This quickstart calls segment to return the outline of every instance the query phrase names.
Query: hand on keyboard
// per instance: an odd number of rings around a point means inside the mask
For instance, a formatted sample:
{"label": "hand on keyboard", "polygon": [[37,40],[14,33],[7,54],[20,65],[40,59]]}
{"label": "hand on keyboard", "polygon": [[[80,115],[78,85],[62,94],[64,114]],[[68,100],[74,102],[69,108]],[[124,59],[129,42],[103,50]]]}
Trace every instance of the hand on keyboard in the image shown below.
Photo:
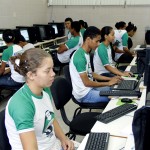
{"label": "hand on keyboard", "polygon": [[114,78],[113,76],[109,82],[109,86],[111,86],[119,83],[120,81],[121,83],[122,78],[119,76],[115,76]]}
{"label": "hand on keyboard", "polygon": [[123,76],[131,77],[133,74],[132,73],[128,71],[124,71],[123,74]]}

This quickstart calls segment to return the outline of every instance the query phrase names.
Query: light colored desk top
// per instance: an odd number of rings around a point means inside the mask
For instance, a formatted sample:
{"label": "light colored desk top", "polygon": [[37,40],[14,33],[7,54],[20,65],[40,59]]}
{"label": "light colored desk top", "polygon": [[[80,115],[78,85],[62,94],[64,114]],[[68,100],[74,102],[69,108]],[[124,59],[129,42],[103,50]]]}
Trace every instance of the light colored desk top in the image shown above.
{"label": "light colored desk top", "polygon": [[[126,142],[127,139],[125,138],[123,138],[112,136],[111,135],[109,139],[108,150],[120,150],[125,146]],[[77,150],[84,150],[87,140],[89,135],[87,134],[85,137]]]}
{"label": "light colored desk top", "polygon": [[144,50],[146,48],[140,48],[140,45],[138,45],[132,50],[136,51],[140,50]]}
{"label": "light colored desk top", "polygon": [[134,66],[136,63],[137,56],[135,56],[129,65],[130,66]]}

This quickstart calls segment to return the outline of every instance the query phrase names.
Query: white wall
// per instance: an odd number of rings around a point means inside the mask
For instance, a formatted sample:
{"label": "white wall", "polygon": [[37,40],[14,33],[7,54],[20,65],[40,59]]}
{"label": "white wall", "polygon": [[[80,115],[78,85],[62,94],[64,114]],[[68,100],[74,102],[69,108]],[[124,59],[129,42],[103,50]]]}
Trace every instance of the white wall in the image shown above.
{"label": "white wall", "polygon": [[15,26],[20,25],[32,25],[36,23],[46,23],[50,22],[54,20],[56,22],[63,22],[66,17],[71,17],[75,20],[83,19],[83,20],[87,21],[89,25],[94,25],[100,28],[101,28],[106,25],[109,25],[113,27],[116,22],[122,20],[126,22],[132,21],[138,28],[137,32],[133,39],[135,45],[139,44],[144,42],[144,39],[145,27],[150,26],[150,5],[146,6],[128,6],[125,8],[122,6],[65,6],[53,6],[47,7],[47,0],[0,0],[0,28],[15,28]]}
{"label": "white wall", "polygon": [[0,0],[0,28],[15,28],[15,26],[20,25],[32,25],[35,23],[47,23],[47,11],[48,9],[47,4],[47,0]]}
{"label": "white wall", "polygon": [[130,21],[131,21],[136,25],[138,29],[137,32],[133,38],[134,45],[136,45],[144,42],[144,39],[145,29],[147,26],[150,27],[150,6],[126,6],[125,8],[122,6],[65,6],[50,6],[48,9],[48,21],[52,21],[54,20],[55,22],[60,21],[65,21],[63,20],[67,17],[72,17],[73,20],[77,20],[82,19],[88,22],[89,25],[93,25],[98,27],[101,28],[106,25],[109,25],[113,27],[117,21],[124,21],[128,23]]}

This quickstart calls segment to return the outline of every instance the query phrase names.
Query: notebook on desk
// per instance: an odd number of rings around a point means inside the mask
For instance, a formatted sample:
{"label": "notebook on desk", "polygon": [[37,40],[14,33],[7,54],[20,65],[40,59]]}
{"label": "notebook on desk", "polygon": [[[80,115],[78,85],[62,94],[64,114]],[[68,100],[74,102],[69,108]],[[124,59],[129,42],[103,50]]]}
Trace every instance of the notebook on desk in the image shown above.
{"label": "notebook on desk", "polygon": [[140,44],[140,48],[146,48],[146,44],[142,44],[141,46]]}

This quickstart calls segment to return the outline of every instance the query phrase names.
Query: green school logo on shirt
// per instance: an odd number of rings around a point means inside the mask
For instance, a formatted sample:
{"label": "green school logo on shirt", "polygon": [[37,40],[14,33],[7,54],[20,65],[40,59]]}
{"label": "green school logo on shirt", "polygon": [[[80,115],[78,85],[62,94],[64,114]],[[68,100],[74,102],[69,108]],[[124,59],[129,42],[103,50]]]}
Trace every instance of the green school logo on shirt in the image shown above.
{"label": "green school logo on shirt", "polygon": [[43,133],[46,133],[47,136],[49,136],[53,130],[53,127],[51,125],[54,119],[54,113],[48,110],[46,110],[45,115],[45,119],[44,124]]}

